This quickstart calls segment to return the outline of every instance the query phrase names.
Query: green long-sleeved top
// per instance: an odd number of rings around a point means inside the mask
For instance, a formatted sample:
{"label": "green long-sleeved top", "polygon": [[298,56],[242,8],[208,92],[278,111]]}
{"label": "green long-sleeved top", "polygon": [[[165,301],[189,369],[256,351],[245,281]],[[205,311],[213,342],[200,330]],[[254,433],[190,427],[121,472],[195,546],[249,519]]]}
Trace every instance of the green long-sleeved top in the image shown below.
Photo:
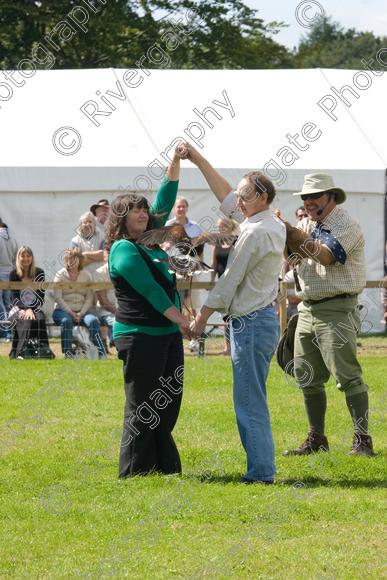
{"label": "green long-sleeved top", "polygon": [[[169,299],[166,293],[156,281],[150,271],[148,266],[132,242],[122,239],[114,242],[111,248],[109,259],[110,276],[115,277],[121,276],[159,312],[162,313],[173,305],[179,308],[179,300],[177,294],[174,303]],[[172,209],[176,199],[179,181],[169,181],[165,178],[158,191],[156,199],[150,210],[150,214],[163,214],[158,220],[157,227],[163,227]],[[118,338],[125,335],[138,332],[150,335],[167,335],[178,331],[177,323],[167,327],[152,327],[135,324],[131,325],[124,324],[116,321],[113,330],[113,337]],[[143,248],[152,260],[159,260],[167,257],[166,253],[160,249],[151,250]],[[163,274],[166,278],[172,281],[173,275],[168,272],[168,262],[154,261],[155,265]]]}

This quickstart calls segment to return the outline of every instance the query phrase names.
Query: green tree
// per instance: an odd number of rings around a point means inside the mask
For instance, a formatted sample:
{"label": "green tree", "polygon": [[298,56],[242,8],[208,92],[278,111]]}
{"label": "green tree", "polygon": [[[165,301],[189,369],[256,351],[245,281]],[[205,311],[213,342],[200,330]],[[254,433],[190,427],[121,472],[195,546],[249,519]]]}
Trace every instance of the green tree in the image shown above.
{"label": "green tree", "polygon": [[[291,66],[292,57],[284,47],[274,41],[271,36],[279,31],[284,24],[275,22],[266,24],[256,16],[256,12],[237,0],[198,1],[184,0],[139,0],[70,0],[64,3],[51,0],[17,0],[9,2],[2,2],[0,6],[0,65],[6,69],[12,69],[23,59],[31,58],[33,49],[41,62],[36,62],[37,68],[63,68],[136,67],[136,61],[156,44],[163,50],[169,37],[169,53],[172,68],[274,68]],[[83,25],[87,32],[81,29],[67,15],[78,6],[89,12],[89,21]],[[161,53],[157,53],[157,47],[151,51],[155,62],[143,65],[152,68],[158,68],[157,61],[164,65]],[[55,64],[44,58],[44,49],[51,51],[55,58]],[[168,31],[175,33],[175,44],[171,35],[166,36]],[[77,9],[78,18],[82,20],[81,10]],[[181,20],[180,25],[173,25],[171,18],[176,22]],[[51,40],[58,48],[53,47],[47,39]]]}
{"label": "green tree", "polygon": [[[375,57],[376,53],[382,48],[386,46],[387,37],[381,38],[376,36],[371,32],[359,32],[352,28],[347,30],[343,28],[337,23],[332,21],[330,17],[325,17],[318,26],[311,30],[307,36],[302,39],[294,56],[294,65],[298,68],[313,68],[317,67],[328,68],[363,69],[361,61],[363,59],[369,60]],[[375,68],[381,68],[376,65]]]}

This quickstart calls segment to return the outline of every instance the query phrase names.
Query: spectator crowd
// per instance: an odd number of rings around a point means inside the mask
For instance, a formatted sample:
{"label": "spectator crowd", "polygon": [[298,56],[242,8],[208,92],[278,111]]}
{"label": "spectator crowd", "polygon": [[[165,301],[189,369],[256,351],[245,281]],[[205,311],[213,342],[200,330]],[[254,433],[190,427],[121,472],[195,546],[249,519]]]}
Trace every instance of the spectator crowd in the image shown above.
{"label": "spectator crowd", "polygon": [[[113,289],[94,291],[86,286],[88,282],[110,282],[107,258],[107,254],[104,250],[104,230],[109,211],[109,201],[103,198],[91,206],[89,211],[80,216],[76,232],[63,256],[63,268],[56,272],[53,282],[87,283],[67,288],[54,288],[55,303],[53,311],[49,312],[45,306],[45,291],[42,284],[45,280],[45,272],[36,266],[33,250],[27,245],[19,246],[14,235],[5,222],[0,218],[0,282],[23,282],[28,285],[22,290],[0,289],[0,342],[11,342],[10,358],[54,358],[55,356],[49,346],[46,318],[52,315],[53,322],[60,327],[62,352],[65,357],[74,356],[78,349],[89,343],[94,346],[96,357],[106,359],[110,348],[114,346],[113,335],[113,327],[117,305]],[[39,289],[31,289],[30,283],[39,283]],[[88,331],[85,336],[84,327]]]}

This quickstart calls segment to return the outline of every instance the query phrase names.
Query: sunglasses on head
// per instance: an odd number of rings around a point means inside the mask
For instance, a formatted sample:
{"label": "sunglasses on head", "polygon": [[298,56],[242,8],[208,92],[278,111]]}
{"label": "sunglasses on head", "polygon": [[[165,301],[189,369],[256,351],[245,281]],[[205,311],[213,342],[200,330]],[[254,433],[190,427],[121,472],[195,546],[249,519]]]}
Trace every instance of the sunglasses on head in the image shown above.
{"label": "sunglasses on head", "polygon": [[326,192],[318,192],[320,193],[311,194],[307,194],[301,195],[301,199],[304,201],[308,199],[308,198],[313,199],[317,199],[323,196]]}

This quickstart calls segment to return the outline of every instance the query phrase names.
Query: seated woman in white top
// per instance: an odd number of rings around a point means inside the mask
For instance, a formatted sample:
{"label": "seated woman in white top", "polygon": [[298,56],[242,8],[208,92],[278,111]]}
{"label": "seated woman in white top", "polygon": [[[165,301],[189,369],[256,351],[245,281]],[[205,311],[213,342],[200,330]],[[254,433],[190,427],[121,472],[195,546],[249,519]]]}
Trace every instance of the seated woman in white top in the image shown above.
{"label": "seated woman in white top", "polygon": [[[74,324],[86,326],[89,331],[92,342],[98,348],[99,358],[106,358],[106,353],[103,344],[99,323],[95,315],[90,312],[93,305],[93,291],[83,287],[75,289],[56,289],[55,293],[56,297],[55,308],[52,316],[55,323],[61,326],[61,337],[62,351],[67,359],[72,354],[72,332]],[[83,256],[80,248],[69,247],[64,256],[65,267],[56,274],[54,282],[91,282],[92,280],[90,273],[83,270]]]}

